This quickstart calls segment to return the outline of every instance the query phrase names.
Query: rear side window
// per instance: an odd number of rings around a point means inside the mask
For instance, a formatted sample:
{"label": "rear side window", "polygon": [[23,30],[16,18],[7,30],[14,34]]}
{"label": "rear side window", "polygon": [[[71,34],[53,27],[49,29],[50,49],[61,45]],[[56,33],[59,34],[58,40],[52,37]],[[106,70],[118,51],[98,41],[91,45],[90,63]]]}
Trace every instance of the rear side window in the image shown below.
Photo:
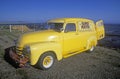
{"label": "rear side window", "polygon": [[89,22],[80,22],[79,25],[80,31],[82,31],[91,30]]}
{"label": "rear side window", "polygon": [[76,31],[76,27],[74,23],[69,23],[66,25],[65,32],[69,32]]}
{"label": "rear side window", "polygon": [[90,22],[82,22],[81,30],[82,29],[89,29],[90,28],[89,23]]}

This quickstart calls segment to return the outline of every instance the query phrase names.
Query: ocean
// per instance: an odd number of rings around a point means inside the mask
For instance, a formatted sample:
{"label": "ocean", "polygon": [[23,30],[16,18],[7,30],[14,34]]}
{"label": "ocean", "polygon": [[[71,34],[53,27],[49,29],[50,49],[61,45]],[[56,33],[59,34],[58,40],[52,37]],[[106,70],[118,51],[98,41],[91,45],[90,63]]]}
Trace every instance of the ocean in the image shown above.
{"label": "ocean", "polygon": [[105,38],[99,41],[99,45],[112,48],[120,49],[120,24],[107,24],[103,25],[105,26]]}
{"label": "ocean", "polygon": [[107,24],[103,25],[105,26],[105,31],[107,35],[120,35],[120,24]]}

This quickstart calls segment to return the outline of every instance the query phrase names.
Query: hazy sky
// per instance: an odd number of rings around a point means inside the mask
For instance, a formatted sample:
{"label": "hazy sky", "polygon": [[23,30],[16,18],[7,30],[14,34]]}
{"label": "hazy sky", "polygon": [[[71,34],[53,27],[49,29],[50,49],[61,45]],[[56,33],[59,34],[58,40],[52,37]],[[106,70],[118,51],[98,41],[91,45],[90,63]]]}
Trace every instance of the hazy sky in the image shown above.
{"label": "hazy sky", "polygon": [[88,18],[96,21],[100,19],[103,19],[105,23],[120,23],[120,0],[0,0],[0,21],[17,21],[34,22],[38,22],[45,21],[52,18],[70,17],[77,17]]}

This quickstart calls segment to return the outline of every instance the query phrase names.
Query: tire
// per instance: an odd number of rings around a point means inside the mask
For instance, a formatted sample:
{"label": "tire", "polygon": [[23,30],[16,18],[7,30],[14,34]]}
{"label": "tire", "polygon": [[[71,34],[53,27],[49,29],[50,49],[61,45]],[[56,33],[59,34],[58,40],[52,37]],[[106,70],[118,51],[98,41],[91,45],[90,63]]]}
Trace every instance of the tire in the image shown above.
{"label": "tire", "polygon": [[93,45],[89,50],[91,52],[93,52],[95,48]]}
{"label": "tire", "polygon": [[89,53],[93,52],[95,48],[95,46],[91,46],[91,48],[87,51],[85,52]]}
{"label": "tire", "polygon": [[55,56],[54,53],[50,52],[47,52],[41,55],[37,64],[37,67],[43,70],[47,70],[51,68],[54,64],[55,60]]}

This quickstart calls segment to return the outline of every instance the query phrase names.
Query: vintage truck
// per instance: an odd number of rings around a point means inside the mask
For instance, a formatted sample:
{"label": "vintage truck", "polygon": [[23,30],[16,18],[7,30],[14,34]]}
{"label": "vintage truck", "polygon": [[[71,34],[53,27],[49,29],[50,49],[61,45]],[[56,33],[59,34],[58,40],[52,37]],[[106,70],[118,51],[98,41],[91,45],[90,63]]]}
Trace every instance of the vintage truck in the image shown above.
{"label": "vintage truck", "polygon": [[49,28],[47,29],[49,30],[39,31],[23,34],[22,36],[20,36],[15,47],[10,48],[9,55],[11,59],[12,59],[20,65],[18,66],[23,67],[27,64],[25,63],[30,63],[30,65],[34,66],[43,70],[46,70],[52,67],[55,61],[56,60],[60,61],[61,59],[66,58],[71,56],[85,51],[89,51],[92,52],[97,44],[98,40],[99,40],[105,37],[105,35],[103,21],[101,20],[95,23],[91,20],[82,18],[60,18],[56,19],[53,19],[48,21],[47,23]]}

